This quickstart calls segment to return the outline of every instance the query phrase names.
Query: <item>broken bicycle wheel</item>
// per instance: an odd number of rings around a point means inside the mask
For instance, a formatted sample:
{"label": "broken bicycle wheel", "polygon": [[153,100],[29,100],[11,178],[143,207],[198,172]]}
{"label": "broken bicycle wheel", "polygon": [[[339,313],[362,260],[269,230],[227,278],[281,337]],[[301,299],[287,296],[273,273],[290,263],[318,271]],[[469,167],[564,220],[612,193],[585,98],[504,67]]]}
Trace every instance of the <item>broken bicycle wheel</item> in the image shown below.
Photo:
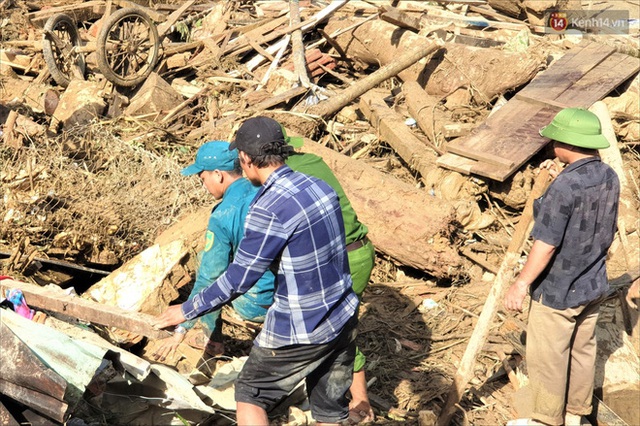
{"label": "broken bicycle wheel", "polygon": [[121,9],[109,16],[98,35],[97,42],[97,61],[99,69],[107,79],[117,85],[129,87],[137,85],[148,77],[157,63],[160,44],[157,28],[148,15],[139,9],[134,7]]}
{"label": "broken bicycle wheel", "polygon": [[85,63],[82,53],[77,52],[76,47],[80,46],[80,39],[75,21],[68,15],[62,13],[51,16],[44,25],[43,46],[43,54],[45,62],[55,82],[61,86],[67,87],[70,81],[75,78],[84,79]]}

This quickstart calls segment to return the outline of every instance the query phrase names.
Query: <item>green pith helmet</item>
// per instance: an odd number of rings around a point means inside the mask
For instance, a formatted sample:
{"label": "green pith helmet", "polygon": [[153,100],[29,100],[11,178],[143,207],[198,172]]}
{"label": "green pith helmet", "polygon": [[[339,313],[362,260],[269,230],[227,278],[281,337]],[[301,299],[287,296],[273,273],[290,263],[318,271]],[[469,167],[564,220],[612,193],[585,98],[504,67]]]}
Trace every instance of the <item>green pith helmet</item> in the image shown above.
{"label": "green pith helmet", "polygon": [[554,140],[578,147],[590,149],[603,149],[610,146],[609,142],[602,134],[600,121],[594,113],[580,108],[565,108],[558,113],[549,125],[539,130],[541,135],[548,138]]}

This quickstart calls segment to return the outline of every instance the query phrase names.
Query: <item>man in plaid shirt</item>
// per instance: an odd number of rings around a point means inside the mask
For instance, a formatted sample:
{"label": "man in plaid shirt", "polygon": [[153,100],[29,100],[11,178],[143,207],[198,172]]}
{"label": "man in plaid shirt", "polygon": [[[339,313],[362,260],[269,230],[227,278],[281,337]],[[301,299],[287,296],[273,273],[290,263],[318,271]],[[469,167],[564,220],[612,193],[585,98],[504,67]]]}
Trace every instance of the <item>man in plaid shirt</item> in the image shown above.
{"label": "man in plaid shirt", "polygon": [[276,276],[274,303],[268,310],[262,330],[254,341],[254,346],[236,384],[237,420],[240,425],[268,425],[267,413],[304,379],[313,415],[318,424],[336,424],[348,418],[348,402],[346,394],[351,384],[355,351],[358,296],[353,292],[345,243],[344,225],[337,195],[324,181],[293,171],[284,163],[293,148],[286,143],[280,124],[268,117],[254,117],[244,122],[229,149],[238,149],[243,171],[252,183],[262,186],[251,205],[245,224],[245,233],[233,262],[214,283],[181,305],[172,306],[160,316],[155,326],[162,328],[180,323],[216,309],[246,291],[270,268]]}

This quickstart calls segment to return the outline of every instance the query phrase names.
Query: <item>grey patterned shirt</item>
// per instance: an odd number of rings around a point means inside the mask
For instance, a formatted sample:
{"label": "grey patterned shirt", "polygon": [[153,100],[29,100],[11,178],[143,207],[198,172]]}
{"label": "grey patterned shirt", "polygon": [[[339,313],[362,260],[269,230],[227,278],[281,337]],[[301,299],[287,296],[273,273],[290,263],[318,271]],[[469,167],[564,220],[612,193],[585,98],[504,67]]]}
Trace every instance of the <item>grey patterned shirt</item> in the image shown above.
{"label": "grey patterned shirt", "polygon": [[570,164],[557,176],[544,195],[534,202],[534,216],[535,224],[531,234],[534,239],[539,240],[556,247],[554,256],[545,270],[532,285],[532,299],[555,309],[566,309],[583,305],[596,299],[605,293],[609,288],[605,262],[607,253],[616,232],[620,187],[619,180],[613,169],[600,161],[599,157],[590,157]]}

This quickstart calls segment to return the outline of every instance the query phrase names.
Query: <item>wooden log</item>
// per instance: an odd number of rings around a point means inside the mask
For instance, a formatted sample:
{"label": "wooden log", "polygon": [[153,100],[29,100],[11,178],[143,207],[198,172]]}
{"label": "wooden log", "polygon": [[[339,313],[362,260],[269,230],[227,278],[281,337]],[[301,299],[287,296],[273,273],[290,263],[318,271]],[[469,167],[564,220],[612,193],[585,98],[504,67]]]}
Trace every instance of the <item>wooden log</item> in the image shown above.
{"label": "wooden log", "polygon": [[[625,167],[618,145],[618,143],[607,105],[602,101],[597,101],[588,109],[592,112],[597,115],[601,123],[602,132],[609,142],[611,147],[599,151],[602,161],[610,165],[616,172],[619,178],[621,187],[618,223],[621,231],[621,221],[626,233],[632,233],[639,228],[640,217],[638,214],[638,207],[633,188],[629,181],[630,173]],[[633,265],[627,264],[630,269]]]}
{"label": "wooden log", "polygon": [[424,58],[438,51],[441,47],[441,43],[437,41],[428,42],[422,37],[421,41],[412,49],[398,56],[396,60],[386,65],[329,99],[309,108],[306,112],[309,114],[325,117],[332,114],[382,82],[390,78]]}
{"label": "wooden log", "polygon": [[[437,135],[441,132],[445,132],[445,130],[441,129],[442,123],[448,121],[441,110],[436,108],[440,100],[432,96],[425,92],[423,88],[415,81],[408,81],[403,84],[402,89],[408,109],[411,115],[416,121],[418,125],[428,138],[432,144],[437,145],[438,140]],[[437,150],[438,154],[441,155],[440,150]]]}
{"label": "wooden log", "polygon": [[[347,19],[341,19],[331,18],[324,29],[327,34],[339,33],[332,38],[348,58],[354,61],[363,68],[370,66],[384,66],[394,62],[402,53],[411,50],[413,46],[425,45],[426,38],[408,30],[399,28],[395,25],[378,19],[366,22],[362,19],[351,18]],[[399,70],[397,76],[403,81],[415,81],[425,68],[428,58],[410,64],[406,69]],[[354,27],[348,31],[339,32],[346,27]]]}
{"label": "wooden log", "polygon": [[142,313],[127,311],[114,306],[108,306],[61,292],[18,281],[8,279],[0,281],[0,291],[3,295],[7,289],[14,288],[20,289],[31,307],[59,313],[101,325],[113,327],[149,337],[158,339],[170,336],[168,332],[156,329],[151,325],[155,317]]}
{"label": "wooden log", "polygon": [[[496,49],[486,49],[452,43],[445,43],[443,51],[445,60],[426,62],[420,61],[398,73],[398,77],[404,82],[417,81],[431,96],[442,97],[454,92],[458,88],[473,87],[474,94],[480,101],[487,102],[495,97],[530,81],[539,69],[541,58],[524,53],[511,53]],[[413,46],[426,43],[424,37],[381,20],[366,22],[353,30],[335,37],[335,41],[349,58],[365,66],[386,66],[394,61]],[[331,19],[324,30],[328,33],[358,21],[354,19],[342,20]]]}
{"label": "wooden log", "polygon": [[533,201],[542,195],[548,184],[549,172],[545,169],[541,169],[517,226],[497,275],[486,300],[462,359],[454,377],[446,402],[441,411],[438,420],[438,426],[448,426],[456,409],[455,405],[460,401],[464,390],[473,374],[476,357],[486,341],[493,319],[507,287],[513,278],[513,272],[520,257],[521,251],[529,233],[529,228],[533,218]]}
{"label": "wooden log", "polygon": [[305,138],[302,151],[313,153],[322,157],[339,179],[360,220],[369,227],[369,235],[378,251],[386,254],[400,263],[429,273],[437,278],[449,278],[458,273],[463,261],[455,249],[446,241],[447,230],[455,216],[453,208],[448,202],[429,196],[426,192],[389,175],[378,171],[362,161],[357,161]]}
{"label": "wooden log", "polygon": [[[291,36],[293,61],[298,79],[302,86],[310,88],[311,84],[307,70],[307,63],[305,59],[305,52],[302,37],[302,31],[299,29],[292,32]],[[289,2],[291,18],[291,27],[301,23],[298,0],[290,0]]]}
{"label": "wooden log", "polygon": [[[301,151],[313,153],[322,157],[338,178],[360,220],[369,227],[369,236],[378,251],[387,255],[401,264],[424,271],[437,278],[450,278],[459,273],[462,263],[461,257],[448,241],[447,236],[455,215],[453,208],[448,202],[431,197],[425,192],[392,176],[380,172],[363,162],[355,160],[305,138],[305,144]],[[207,206],[179,221],[160,235],[156,241],[158,245],[180,238],[190,241],[202,241],[211,207]],[[186,227],[189,235],[183,234]],[[185,227],[186,222],[191,226]]]}
{"label": "wooden log", "polygon": [[422,141],[408,128],[404,124],[404,118],[386,105],[383,96],[380,92],[371,90],[360,97],[360,109],[372,125],[378,132],[383,140],[387,142],[402,159],[408,164],[411,169],[416,171],[425,176],[436,167],[435,162],[435,155],[428,152],[427,146],[439,154],[442,152],[430,143],[426,143]]}

